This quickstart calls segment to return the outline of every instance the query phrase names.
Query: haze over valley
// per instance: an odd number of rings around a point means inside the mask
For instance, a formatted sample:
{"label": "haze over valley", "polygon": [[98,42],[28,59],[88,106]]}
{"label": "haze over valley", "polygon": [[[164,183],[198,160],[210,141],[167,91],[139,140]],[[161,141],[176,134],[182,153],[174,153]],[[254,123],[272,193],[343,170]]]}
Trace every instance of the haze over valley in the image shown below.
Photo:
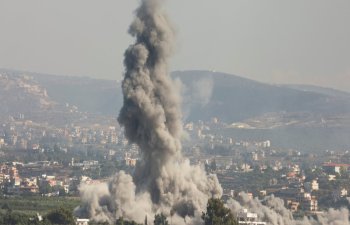
{"label": "haze over valley", "polygon": [[[350,93],[324,87],[295,85],[272,85],[254,81],[234,75],[208,71],[177,71],[172,73],[173,78],[181,90],[182,96],[182,109],[185,123],[192,121],[209,121],[215,117],[226,124],[225,129],[218,131],[220,133],[230,134],[243,139],[270,139],[279,147],[286,147],[318,152],[329,149],[346,149],[350,144],[347,134],[350,130]],[[1,75],[2,99],[1,118],[5,119],[11,116],[18,117],[21,113],[28,119],[41,121],[46,118],[48,123],[64,123],[68,121],[79,121],[82,113],[86,113],[92,116],[102,116],[116,118],[123,101],[119,81],[96,79],[85,77],[79,77],[52,75],[16,71],[1,69]],[[54,117],[57,113],[61,117]]]}

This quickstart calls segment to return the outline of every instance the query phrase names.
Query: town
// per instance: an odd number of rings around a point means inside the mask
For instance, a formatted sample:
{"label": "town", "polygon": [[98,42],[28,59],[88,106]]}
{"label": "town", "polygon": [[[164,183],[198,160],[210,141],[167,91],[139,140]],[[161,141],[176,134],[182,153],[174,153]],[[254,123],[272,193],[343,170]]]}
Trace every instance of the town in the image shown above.
{"label": "town", "polygon": [[[224,190],[223,199],[237,198],[242,191],[252,198],[262,199],[266,196],[273,195],[284,200],[285,206],[297,217],[302,217],[306,215],[317,215],[330,208],[348,207],[348,189],[350,185],[349,169],[350,165],[350,153],[346,150],[340,151],[304,152],[297,149],[286,149],[275,147],[273,142],[269,140],[244,140],[238,139],[234,136],[220,132],[230,125],[220,122],[220,118],[214,118],[210,121],[188,122],[184,124],[183,153],[193,165],[202,165],[208,173],[216,174]],[[123,131],[115,118],[104,118],[93,124],[66,124],[62,127],[55,127],[26,120],[23,115],[13,117],[2,123],[0,130],[0,190],[2,198],[10,196],[42,196],[46,197],[79,196],[79,185],[99,183],[108,180],[110,176],[121,170],[132,173],[140,157],[137,145],[128,143]]]}

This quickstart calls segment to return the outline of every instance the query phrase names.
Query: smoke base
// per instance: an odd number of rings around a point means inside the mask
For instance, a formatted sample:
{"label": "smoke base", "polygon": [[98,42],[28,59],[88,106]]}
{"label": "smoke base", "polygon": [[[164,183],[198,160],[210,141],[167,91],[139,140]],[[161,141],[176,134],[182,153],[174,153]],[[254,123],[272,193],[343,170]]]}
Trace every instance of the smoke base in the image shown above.
{"label": "smoke base", "polygon": [[129,29],[129,32],[137,41],[126,50],[124,63],[126,72],[122,84],[122,89],[124,97],[124,103],[118,118],[119,123],[125,128],[125,134],[130,143],[136,143],[141,149],[141,159],[137,165],[133,176],[126,174],[122,171],[117,174],[107,183],[92,187],[83,185],[80,189],[83,205],[76,211],[78,215],[84,215],[98,221],[107,221],[112,223],[120,217],[142,223],[146,217],[151,218],[158,213],[162,213],[167,216],[171,216],[173,224],[199,224],[201,212],[205,210],[207,200],[212,197],[221,197],[222,189],[215,175],[207,175],[201,166],[193,166],[181,155],[181,138],[183,134],[181,118],[181,100],[177,89],[168,73],[167,62],[173,47],[174,33],[167,18],[162,9],[162,0],[143,0],[135,13],[135,18]]}

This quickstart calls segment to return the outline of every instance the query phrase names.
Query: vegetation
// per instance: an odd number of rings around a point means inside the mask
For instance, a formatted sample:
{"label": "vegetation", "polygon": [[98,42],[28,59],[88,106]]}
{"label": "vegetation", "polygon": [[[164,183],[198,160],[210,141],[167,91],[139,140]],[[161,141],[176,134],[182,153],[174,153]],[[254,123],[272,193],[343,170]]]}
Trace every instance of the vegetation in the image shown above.
{"label": "vegetation", "polygon": [[154,225],[169,225],[169,224],[167,220],[166,216],[161,213],[162,214],[156,214],[155,217],[154,221]]}
{"label": "vegetation", "polygon": [[202,212],[202,219],[204,220],[204,224],[207,225],[238,225],[237,221],[231,212],[230,209],[226,208],[221,200],[212,198],[211,200],[210,198],[207,204],[207,211],[206,213]]}
{"label": "vegetation", "polygon": [[106,222],[101,222],[91,221],[90,220],[89,225],[109,225],[109,223],[105,221]]}
{"label": "vegetation", "polygon": [[128,221],[123,219],[125,218],[121,217],[116,221],[116,225],[141,225],[139,224],[134,221]]}
{"label": "vegetation", "polygon": [[72,211],[74,208],[78,206],[80,202],[80,198],[62,197],[41,197],[37,196],[25,197],[16,197],[10,196],[8,197],[0,197],[0,213],[6,213],[6,211],[10,210],[14,212],[23,214],[28,215],[35,215],[36,213],[45,214],[52,210],[58,208],[63,207]]}
{"label": "vegetation", "polygon": [[54,210],[50,212],[45,216],[45,220],[46,220],[53,224],[71,225],[75,225],[75,221],[71,210],[61,207],[59,208]]}
{"label": "vegetation", "polygon": [[[0,225],[75,225],[75,220],[73,214],[73,206],[76,201],[70,200],[67,198],[61,202],[54,198],[30,198],[26,200],[27,201],[14,198],[3,198],[1,202],[0,217]],[[219,199],[209,199],[207,206],[207,211],[201,215],[205,225],[239,225],[229,209],[224,206],[223,202]],[[170,225],[166,217],[163,213],[155,215],[153,223],[155,225]],[[125,220],[122,216],[114,223],[117,225],[142,225],[132,221]],[[99,222],[91,221],[89,225],[108,225],[108,222]],[[43,207],[48,207],[48,210],[43,210]],[[22,210],[25,208],[31,208],[31,210]],[[146,217],[144,224],[148,224]],[[43,216],[39,216],[39,210]],[[53,207],[52,203],[55,203],[55,207]]]}
{"label": "vegetation", "polygon": [[0,212],[0,225],[75,225],[75,221],[71,210],[60,207],[62,208],[55,209],[51,211],[43,217],[39,217],[38,215],[28,215],[21,213],[11,211],[13,210],[8,210],[4,213]]}

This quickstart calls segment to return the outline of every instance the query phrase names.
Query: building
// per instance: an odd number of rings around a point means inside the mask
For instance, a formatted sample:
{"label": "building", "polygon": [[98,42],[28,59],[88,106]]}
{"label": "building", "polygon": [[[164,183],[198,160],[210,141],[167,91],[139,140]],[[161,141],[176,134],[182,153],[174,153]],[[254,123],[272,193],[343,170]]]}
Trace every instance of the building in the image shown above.
{"label": "building", "polygon": [[0,138],[0,148],[5,145],[5,142],[3,138]]}
{"label": "building", "polygon": [[313,191],[318,191],[319,189],[319,184],[317,180],[313,180],[310,182],[306,182],[304,185],[305,189],[310,192]]}
{"label": "building", "polygon": [[18,177],[18,171],[16,167],[10,167],[9,170],[10,179],[16,179],[14,178]]}
{"label": "building", "polygon": [[129,158],[130,157],[126,158],[125,159],[125,165],[133,167],[135,167],[137,163],[137,159]]}
{"label": "building", "polygon": [[329,174],[336,174],[334,173],[340,174],[342,170],[345,171],[347,171],[349,169],[350,165],[348,164],[331,163],[324,163],[322,167],[325,172]]}
{"label": "building", "polygon": [[87,219],[77,218],[75,222],[76,222],[76,225],[88,225],[90,221],[91,220]]}
{"label": "building", "polygon": [[266,225],[266,222],[263,222],[257,221],[257,215],[256,213],[252,213],[247,210],[248,209],[242,209],[237,215],[238,224],[255,225]]}
{"label": "building", "polygon": [[0,184],[3,184],[5,180],[5,174],[4,174],[0,172]]}
{"label": "building", "polygon": [[318,211],[318,202],[315,196],[310,197],[312,198],[304,198],[301,203],[301,206],[303,210],[308,211]]}
{"label": "building", "polygon": [[294,212],[298,211],[300,203],[296,201],[289,201],[291,200],[287,201],[287,205],[289,209],[293,212]]}
{"label": "building", "polygon": [[84,170],[91,169],[95,169],[99,167],[99,162],[95,160],[86,160],[88,161],[83,161],[83,168]]}
{"label": "building", "polygon": [[319,189],[319,184],[317,180],[313,180],[311,183],[311,189],[314,191],[318,191]]}

